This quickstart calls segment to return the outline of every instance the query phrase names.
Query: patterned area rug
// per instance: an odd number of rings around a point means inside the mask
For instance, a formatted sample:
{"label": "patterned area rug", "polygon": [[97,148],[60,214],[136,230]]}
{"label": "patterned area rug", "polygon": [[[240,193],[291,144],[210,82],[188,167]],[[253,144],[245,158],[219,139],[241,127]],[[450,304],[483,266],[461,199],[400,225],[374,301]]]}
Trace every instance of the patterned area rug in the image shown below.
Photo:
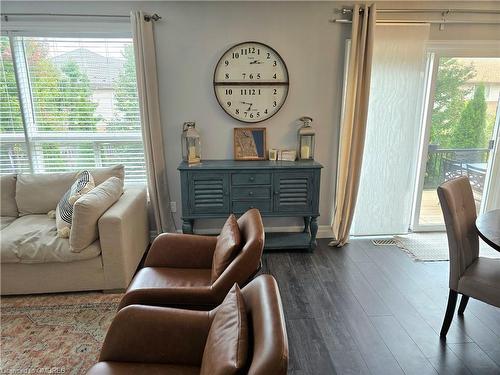
{"label": "patterned area rug", "polygon": [[97,360],[106,332],[116,312],[122,294],[84,293],[68,293],[51,295],[4,297],[0,298],[1,308],[1,329],[0,373],[16,373],[23,374],[40,373],[69,374],[73,375],[84,374]]}
{"label": "patterned area rug", "polygon": [[[430,233],[414,233],[403,236],[393,236],[397,246],[406,252],[409,256],[418,261],[449,261],[449,253],[446,233],[440,232],[432,232]],[[500,253],[494,250],[481,240],[480,241],[480,256],[492,258],[500,258]]]}

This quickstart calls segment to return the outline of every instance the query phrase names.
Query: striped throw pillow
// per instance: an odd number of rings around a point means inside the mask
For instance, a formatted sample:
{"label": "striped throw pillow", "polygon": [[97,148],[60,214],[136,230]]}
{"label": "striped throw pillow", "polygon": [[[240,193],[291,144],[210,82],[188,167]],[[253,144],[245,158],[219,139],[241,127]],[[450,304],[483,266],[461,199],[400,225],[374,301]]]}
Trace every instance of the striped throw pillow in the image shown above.
{"label": "striped throw pillow", "polygon": [[70,188],[64,195],[59,202],[56,209],[56,225],[58,237],[65,238],[69,238],[71,226],[72,224],[73,208],[74,203],[78,200],[78,198],[87,193],[95,187],[94,179],[88,170],[84,170],[78,174],[77,179]]}

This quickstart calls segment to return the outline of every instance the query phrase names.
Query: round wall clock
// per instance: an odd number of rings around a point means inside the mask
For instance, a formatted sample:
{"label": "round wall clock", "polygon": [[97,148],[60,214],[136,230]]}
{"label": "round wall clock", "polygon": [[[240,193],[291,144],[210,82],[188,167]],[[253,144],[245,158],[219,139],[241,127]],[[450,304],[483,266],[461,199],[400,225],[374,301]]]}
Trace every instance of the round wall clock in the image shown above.
{"label": "round wall clock", "polygon": [[288,93],[289,83],[288,70],[281,56],[271,47],[259,42],[245,42],[233,46],[224,53],[217,64],[214,74],[214,89],[217,100],[223,109],[231,116],[240,121],[248,123],[255,123],[266,120],[276,114],[285,102]]}

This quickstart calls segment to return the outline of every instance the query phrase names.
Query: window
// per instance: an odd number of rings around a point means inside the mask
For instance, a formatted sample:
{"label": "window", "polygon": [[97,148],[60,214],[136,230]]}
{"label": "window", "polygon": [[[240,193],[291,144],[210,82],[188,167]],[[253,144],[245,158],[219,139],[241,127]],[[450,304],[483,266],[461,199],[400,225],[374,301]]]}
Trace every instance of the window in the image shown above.
{"label": "window", "polygon": [[1,36],[0,117],[0,140],[1,146],[0,173],[27,172],[44,173],[123,164],[126,168],[126,183],[145,182],[146,176],[137,93],[133,47],[132,40],[123,38],[71,38],[37,37],[11,35]]}

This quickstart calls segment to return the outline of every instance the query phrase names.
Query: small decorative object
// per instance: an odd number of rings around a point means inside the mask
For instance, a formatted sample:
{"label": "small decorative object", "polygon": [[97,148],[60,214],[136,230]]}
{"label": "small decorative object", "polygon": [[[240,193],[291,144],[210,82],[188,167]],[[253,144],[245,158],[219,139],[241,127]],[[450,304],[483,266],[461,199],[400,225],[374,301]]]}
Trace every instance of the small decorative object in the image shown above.
{"label": "small decorative object", "polygon": [[298,131],[298,147],[297,151],[300,160],[314,160],[315,136],[315,130],[311,127],[311,123],[313,119],[310,117],[305,116],[300,118],[303,124]]}
{"label": "small decorative object", "polygon": [[266,128],[234,128],[234,154],[235,160],[264,160],[266,156]]}
{"label": "small decorative object", "polygon": [[280,150],[278,160],[287,161],[295,161],[297,156],[297,154],[296,150]]}
{"label": "small decorative object", "polygon": [[195,122],[186,122],[183,124],[182,141],[181,139],[182,146],[182,150],[183,160],[190,164],[197,164],[201,162],[201,145],[200,136],[198,132],[195,127]]}
{"label": "small decorative object", "polygon": [[233,46],[224,53],[217,64],[214,74],[214,89],[217,100],[224,111],[237,120],[247,123],[256,123],[267,119],[277,113],[284,103],[288,94],[289,80],[287,67],[278,52],[269,46],[258,42],[245,42]]}
{"label": "small decorative object", "polygon": [[276,161],[278,156],[278,150],[276,149],[270,149],[269,152],[269,160],[272,161]]}

